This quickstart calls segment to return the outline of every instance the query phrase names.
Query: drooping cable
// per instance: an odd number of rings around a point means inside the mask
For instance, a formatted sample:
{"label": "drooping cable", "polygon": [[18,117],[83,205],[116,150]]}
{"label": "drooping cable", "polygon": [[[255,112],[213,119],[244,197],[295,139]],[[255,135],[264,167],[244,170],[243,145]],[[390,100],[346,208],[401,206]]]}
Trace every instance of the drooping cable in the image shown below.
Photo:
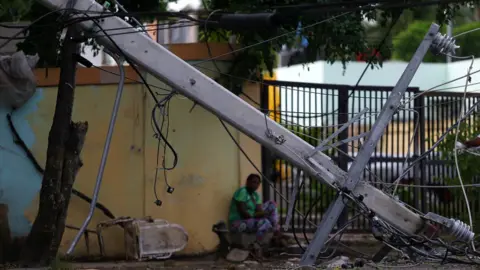
{"label": "drooping cable", "polygon": [[46,18],[47,17],[52,15],[58,12],[68,11],[69,12],[75,13],[76,11],[75,9],[67,8],[63,8],[65,9],[60,9],[52,11],[49,12],[41,16],[30,23],[25,27],[22,27],[21,30],[16,33],[10,37],[4,42],[0,44],[0,50],[4,47],[9,43],[14,40],[21,35],[24,34],[32,28],[35,24],[36,23]]}
{"label": "drooping cable", "polygon": [[[276,40],[283,37],[296,34],[299,29],[296,29],[280,35],[278,35],[273,37],[247,46],[244,46],[238,49],[236,49],[227,53],[222,54],[197,62],[191,65],[199,67],[202,64],[217,59],[246,50],[247,49],[255,47],[260,45],[266,43]],[[340,14],[321,21],[316,22],[300,28],[300,30],[307,29],[314,27],[326,22],[342,17],[351,13],[352,12],[347,12]]]}
{"label": "drooping cable", "polygon": [[[373,62],[376,56],[376,51],[380,51],[384,45],[390,35],[391,31],[398,21],[403,11],[403,9],[394,19],[390,25],[390,27],[386,33],[384,37],[378,45],[376,50],[370,57],[365,68],[364,69],[356,84],[352,90],[348,97],[349,98],[354,94],[356,89],[359,85],[363,77],[370,66]],[[305,217],[303,225],[303,233],[306,240],[309,245],[308,240],[306,236],[306,230],[305,232],[306,223],[305,221],[309,214],[313,209],[316,204],[321,200],[321,195],[314,203],[310,205],[310,208],[306,214]],[[294,205],[295,205],[298,200],[298,195],[295,200]],[[339,110],[337,108],[337,110],[332,113],[334,113]],[[292,221],[292,230],[293,228],[293,223]],[[301,247],[304,252],[305,250]]]}
{"label": "drooping cable", "polygon": [[[460,125],[458,125],[455,132],[455,142],[453,151],[457,174],[461,187],[464,197],[468,215],[469,217],[470,229],[473,230],[473,224],[472,213],[470,208],[470,204],[464,185],[458,160],[458,150],[456,146],[458,139],[460,131]],[[472,60],[470,66],[468,67],[467,74],[463,96],[461,104],[460,115],[458,121],[464,118],[465,110],[466,97],[467,93],[468,84],[470,80],[470,73],[472,69],[474,62],[474,56],[471,56]],[[473,244],[473,248],[475,251],[475,247]]]}
{"label": "drooping cable", "polygon": [[[238,149],[257,172],[262,178],[263,180],[267,182],[267,183],[285,202],[290,203],[290,202],[275,186],[270,180],[256,165],[234,137],[233,135],[227,127],[222,119],[218,118],[221,124],[234,144],[235,144]],[[300,211],[295,208],[294,207],[294,211],[304,217],[304,216]],[[309,221],[310,224],[315,226],[314,222]]]}
{"label": "drooping cable", "polygon": [[[39,173],[43,175],[45,171],[43,167],[41,166],[36,158],[18,132],[13,122],[11,113],[7,115],[7,119],[9,127],[13,135],[15,143],[21,147],[26,154],[28,158],[33,164],[35,168]],[[95,207],[103,212],[104,215],[112,219],[116,218],[114,215],[106,206],[96,201]],[[88,203],[92,203],[92,199],[90,197],[74,188],[72,188],[72,194],[78,197]]]}
{"label": "drooping cable", "polygon": [[351,92],[348,96],[349,99],[353,94],[354,94],[356,89],[358,88],[360,83],[366,72],[372,64],[376,57],[377,52],[380,52],[384,46],[394,27],[396,25],[400,18],[403,12],[403,8],[396,16],[392,21],[389,28],[380,42],[376,47],[372,54],[369,58],[366,66],[362,72]]}
{"label": "drooping cable", "polygon": [[168,193],[173,193],[174,188],[169,185],[167,175],[167,171],[170,169],[165,167],[166,161],[166,143],[163,151],[162,164],[162,168],[160,168],[160,151],[161,141],[158,134],[163,133],[163,129],[166,122],[166,133],[165,137],[168,141],[169,127],[169,104],[171,99],[176,93],[172,92],[164,98],[158,103],[153,107],[152,112],[151,121],[154,127],[158,122],[156,118],[156,110],[160,108],[160,113],[162,116],[161,126],[159,128],[158,126],[154,129],[159,129],[159,133],[155,132],[154,137],[158,140],[157,145],[156,164],[154,180],[154,187],[153,187],[155,199],[155,203],[159,206],[163,203],[159,198],[157,191],[158,171],[163,169],[164,180]]}
{"label": "drooping cable", "polygon": [[[295,222],[293,218],[291,222],[292,229],[292,233],[295,241],[300,249],[304,252],[306,251],[302,244],[300,242],[297,236],[295,224]],[[296,195],[296,198],[300,195],[300,192],[304,186],[305,181],[302,181],[302,183],[300,185]],[[293,203],[293,207],[295,210],[298,200],[299,199],[296,199],[295,199]],[[304,234],[305,240],[308,241],[306,234]],[[305,220],[307,220],[307,218],[308,212],[305,216]],[[292,213],[293,215],[296,213]]]}
{"label": "drooping cable", "polygon": [[[173,155],[173,161],[171,167],[167,167],[163,163],[164,167],[163,170],[171,170],[175,168],[178,162],[178,154],[161,131],[162,131],[157,121],[155,112],[161,102],[156,96],[154,92],[153,92],[145,78],[138,69],[135,65],[112,38],[108,35],[100,24],[96,20],[92,20],[98,28],[102,31],[117,50],[123,56],[127,62],[135,71],[147,89],[150,95],[155,101],[155,106],[152,112],[152,118],[154,119],[153,124],[155,128],[157,134],[165,144],[169,148]],[[155,202],[154,203],[160,206],[162,203],[157,196],[156,189],[155,187],[154,193],[157,198]],[[162,101],[167,100],[167,98],[172,96],[174,92],[170,93],[172,94],[166,96]],[[171,194],[173,190],[168,184],[167,186],[168,190],[172,190]],[[88,17],[88,14],[82,14]],[[158,170],[158,168],[155,169]]]}
{"label": "drooping cable", "polygon": [[480,106],[480,101],[476,101],[471,107],[464,115],[461,119],[449,127],[437,140],[431,147],[416,159],[412,162],[412,164],[407,167],[402,174],[398,177],[396,181],[399,179],[403,178],[405,176],[409,173],[411,169],[413,169],[416,164],[427,157],[431,152],[433,152],[436,147],[446,138],[448,134],[456,128],[464,120],[469,116],[475,112],[475,108],[479,106]]}
{"label": "drooping cable", "polygon": [[[136,66],[129,58],[112,38],[107,34],[103,28],[96,20],[92,20],[99,29],[104,33],[111,43],[115,46],[118,51],[118,53],[122,54],[127,62],[134,70],[140,78],[143,83],[146,87],[150,95],[154,100],[155,104],[159,104],[159,101],[155,94],[150,87],[150,86],[143,75],[141,73]],[[174,158],[173,165],[167,170],[170,170],[176,167],[178,161],[178,157],[176,152],[172,145],[168,142],[164,136],[160,131],[158,124],[155,120],[154,123],[156,130],[161,138],[172,152],[173,156],[174,154]],[[83,15],[90,16],[86,14],[85,14]]]}

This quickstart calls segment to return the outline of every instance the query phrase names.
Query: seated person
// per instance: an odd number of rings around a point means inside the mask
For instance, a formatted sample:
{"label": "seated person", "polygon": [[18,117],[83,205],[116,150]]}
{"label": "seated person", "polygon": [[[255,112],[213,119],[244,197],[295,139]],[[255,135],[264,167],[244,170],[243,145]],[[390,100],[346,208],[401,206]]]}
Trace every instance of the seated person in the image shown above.
{"label": "seated person", "polygon": [[235,192],[231,201],[229,216],[229,224],[231,232],[242,233],[256,233],[257,242],[261,242],[267,232],[274,232],[277,234],[280,232],[279,227],[279,218],[276,204],[271,201],[266,202],[262,204],[259,194],[256,191],[259,187],[261,180],[260,176],[256,174],[250,174],[247,178],[245,186],[240,188]]}

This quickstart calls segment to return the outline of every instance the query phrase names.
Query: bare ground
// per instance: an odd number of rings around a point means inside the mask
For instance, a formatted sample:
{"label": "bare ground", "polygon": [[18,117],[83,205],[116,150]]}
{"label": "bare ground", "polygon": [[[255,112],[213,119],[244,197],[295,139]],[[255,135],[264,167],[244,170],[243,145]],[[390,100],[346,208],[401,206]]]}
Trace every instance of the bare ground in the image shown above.
{"label": "bare ground", "polygon": [[[239,264],[233,264],[226,262],[193,262],[195,261],[187,262],[170,262],[166,263],[162,262],[157,262],[135,263],[130,262],[96,263],[74,264],[71,269],[87,269],[91,270],[96,269],[102,270],[113,269],[128,269],[132,270],[149,269],[162,269],[205,270],[209,269],[222,270],[236,270],[259,269],[328,269],[327,267],[307,268],[309,267],[300,268],[295,262],[285,261],[280,261],[261,263],[249,261]],[[367,265],[363,267],[354,269],[363,269],[367,270],[374,269],[433,269],[457,270],[478,269],[478,266],[461,265],[451,264],[446,265],[430,264],[423,264],[419,265],[411,264],[389,264],[388,266],[384,265],[379,265],[376,267],[372,265]]]}
{"label": "bare ground", "polygon": [[[261,262],[255,261],[250,259],[242,263],[231,263],[222,259],[218,259],[213,255],[201,258],[175,259],[163,261],[145,262],[130,262],[120,261],[98,262],[80,262],[76,263],[68,262],[61,262],[55,269],[86,269],[93,270],[128,269],[132,270],[151,269],[208,270],[206,269],[225,270],[271,269],[333,269],[326,266],[333,261],[331,259],[321,261],[317,268],[310,267],[304,268],[299,268],[300,250],[289,250],[290,254],[282,254],[271,257]],[[377,265],[366,263],[363,267],[353,268],[356,269],[407,269],[411,270],[422,269],[436,269],[455,270],[480,269],[478,266],[455,264],[448,264],[442,265],[438,264],[415,264],[404,261],[395,260],[399,253],[391,252],[388,257],[387,262]],[[366,255],[370,256],[380,249],[378,242],[373,242],[369,244],[365,244],[365,239],[361,239],[362,244],[355,241],[351,242],[344,242],[343,247],[339,246],[335,256],[347,256],[352,263],[358,257],[358,253],[351,250],[359,251]]]}

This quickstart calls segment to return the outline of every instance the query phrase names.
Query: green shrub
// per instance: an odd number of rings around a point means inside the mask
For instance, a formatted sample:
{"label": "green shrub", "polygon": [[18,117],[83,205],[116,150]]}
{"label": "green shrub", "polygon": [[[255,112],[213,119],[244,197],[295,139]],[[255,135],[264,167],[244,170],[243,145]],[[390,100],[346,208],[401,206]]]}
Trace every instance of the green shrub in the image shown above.
{"label": "green shrub", "polygon": [[[480,51],[477,49],[480,48],[480,31],[473,31],[473,32],[463,35],[457,38],[457,45],[461,46],[457,51],[457,56],[468,56],[473,55],[476,57],[480,57]],[[480,28],[480,22],[472,22],[474,23],[465,24],[454,28],[453,33],[454,36],[468,31]]]}
{"label": "green shrub", "polygon": [[[469,153],[459,153],[457,154],[459,168],[464,186],[465,185],[477,184],[476,179],[480,174],[480,156]],[[438,150],[442,155],[442,159],[449,161],[446,166],[449,166],[455,170],[454,154],[455,136],[455,132],[452,130],[438,146]],[[480,201],[480,190],[477,188],[465,186],[468,199],[473,216],[474,230],[476,233],[480,232],[480,216],[478,213],[479,209],[478,208]],[[460,126],[459,141],[464,141],[469,140],[480,134],[480,120],[478,116],[469,124],[463,122]],[[457,187],[449,189],[458,201],[456,203],[460,202],[465,203],[464,195],[461,189]],[[443,179],[446,185],[458,186],[460,182],[458,177],[452,178],[443,175]],[[466,209],[455,216],[468,224],[469,220]]]}
{"label": "green shrub", "polygon": [[[401,32],[394,37],[393,46],[393,50],[392,59],[397,60],[405,61],[409,61],[413,56],[419,45],[422,41],[425,35],[431,24],[431,22],[421,21],[416,21],[409,25],[409,26],[406,30]],[[436,56],[429,51],[425,56],[424,62],[445,62],[445,57],[440,56]]]}
{"label": "green shrub", "polygon": [[[401,32],[394,37],[393,46],[393,52],[392,59],[404,61],[410,61],[413,55],[426,33],[432,22],[422,21],[417,21],[409,25],[409,26],[406,30]],[[480,57],[480,52],[478,49],[480,45],[480,31],[476,31],[460,36],[457,40],[456,44],[460,46],[456,54],[458,56],[468,56],[473,55],[476,57]],[[466,24],[453,28],[453,34],[454,36],[460,33],[475,29],[480,27],[480,22],[474,22]],[[442,63],[446,61],[444,56],[436,56],[429,52],[428,52],[424,59],[424,62],[438,62]],[[442,27],[441,32],[445,33],[445,27]]]}

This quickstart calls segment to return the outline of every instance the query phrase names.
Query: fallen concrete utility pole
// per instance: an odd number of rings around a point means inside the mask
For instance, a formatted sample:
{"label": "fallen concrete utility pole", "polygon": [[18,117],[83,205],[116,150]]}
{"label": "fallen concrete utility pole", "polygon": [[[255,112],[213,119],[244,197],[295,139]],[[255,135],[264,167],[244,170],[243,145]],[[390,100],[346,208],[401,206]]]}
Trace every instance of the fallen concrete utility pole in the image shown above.
{"label": "fallen concrete utility pole", "polygon": [[[425,221],[421,216],[415,213],[380,190],[365,182],[361,182],[357,184],[359,175],[348,174],[335,165],[329,157],[318,151],[312,152],[315,148],[244,101],[172,53],[164,47],[140,33],[127,33],[107,36],[116,32],[108,29],[127,29],[132,26],[119,17],[111,16],[102,16],[100,20],[93,21],[87,19],[100,13],[109,14],[108,10],[93,0],[75,1],[74,8],[77,12],[72,17],[86,19],[80,23],[85,30],[101,33],[97,38],[97,42],[106,47],[111,51],[124,56],[140,67],[171,86],[177,91],[200,105],[239,130],[303,170],[314,178],[339,190],[344,187],[352,188],[352,194],[363,196],[363,203],[382,220],[408,235],[414,235],[423,228]],[[383,133],[382,127],[388,124],[393,113],[398,106],[397,102],[408,85],[423,57],[438,32],[438,26],[434,24],[396,87],[395,97],[389,97],[390,107],[384,108],[383,116],[379,117],[380,124],[376,124],[368,136],[368,145],[353,167],[355,173],[361,171],[370,157],[372,147]],[[68,1],[60,0],[40,0],[51,10],[64,10]],[[340,208],[334,205],[330,211],[332,218]],[[67,253],[71,253],[77,243],[73,241]],[[315,257],[315,252],[309,252],[308,258]],[[318,250],[318,241],[312,243]],[[329,231],[325,229],[322,233],[328,235]]]}

